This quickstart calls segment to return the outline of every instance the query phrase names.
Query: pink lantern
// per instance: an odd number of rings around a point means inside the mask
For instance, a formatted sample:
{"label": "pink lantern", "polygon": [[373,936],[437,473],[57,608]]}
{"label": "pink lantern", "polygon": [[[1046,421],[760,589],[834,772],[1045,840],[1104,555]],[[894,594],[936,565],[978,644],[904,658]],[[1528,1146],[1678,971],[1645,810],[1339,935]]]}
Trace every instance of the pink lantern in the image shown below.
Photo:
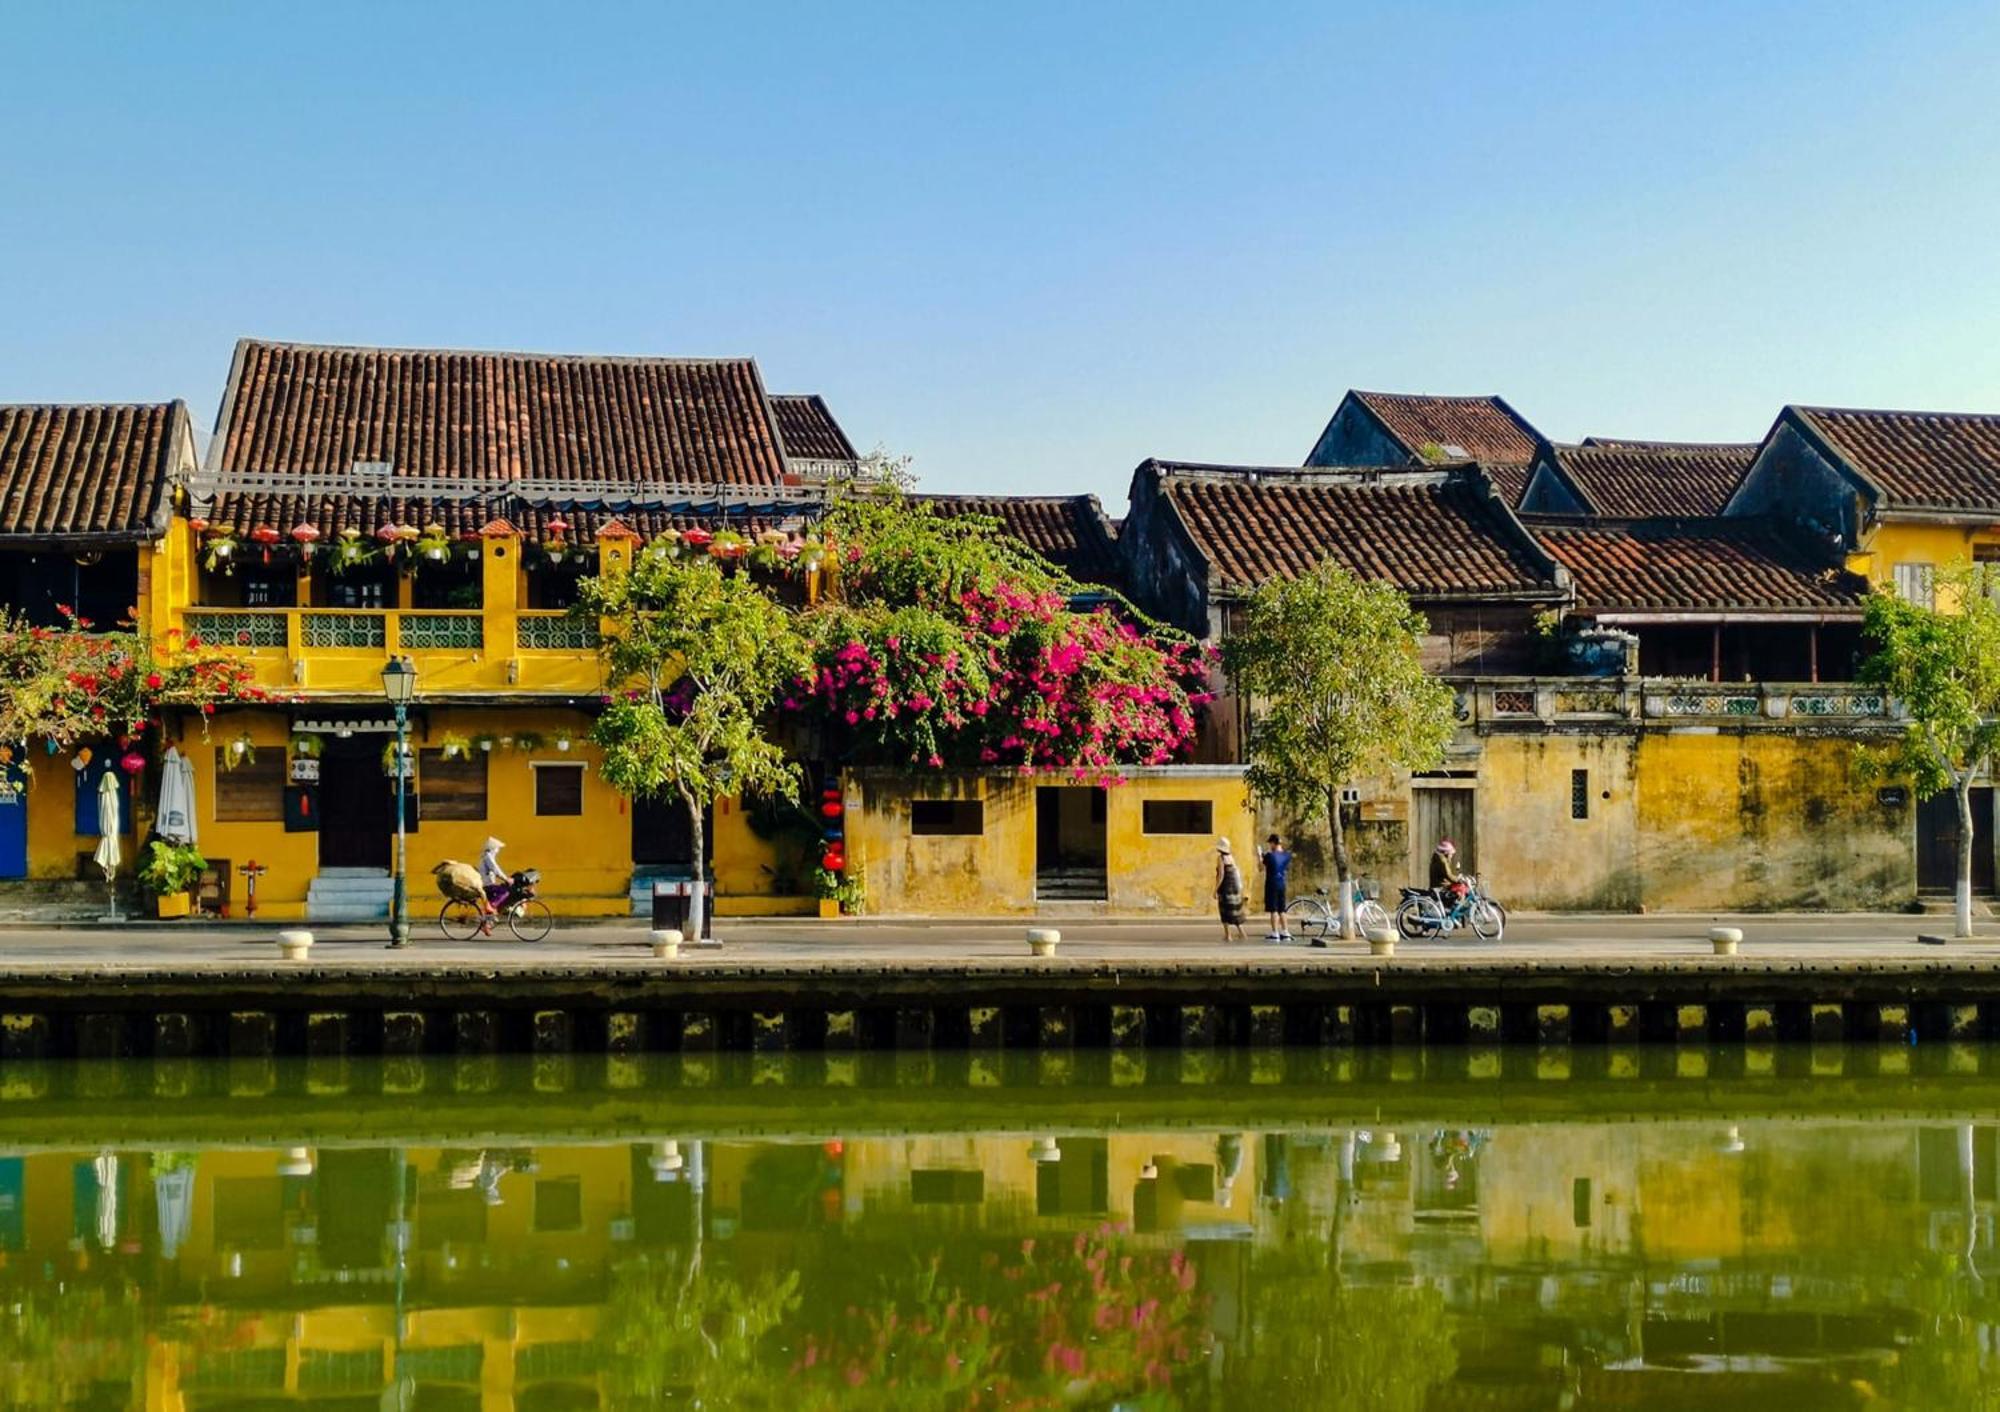
{"label": "pink lantern", "polygon": [[250,532],[250,537],[255,543],[266,546],[278,543],[281,539],[280,533],[273,527],[266,525],[258,525]]}
{"label": "pink lantern", "polygon": [[121,768],[126,774],[135,775],[143,770],[146,762],[144,756],[135,750],[129,752],[123,756],[119,763]]}

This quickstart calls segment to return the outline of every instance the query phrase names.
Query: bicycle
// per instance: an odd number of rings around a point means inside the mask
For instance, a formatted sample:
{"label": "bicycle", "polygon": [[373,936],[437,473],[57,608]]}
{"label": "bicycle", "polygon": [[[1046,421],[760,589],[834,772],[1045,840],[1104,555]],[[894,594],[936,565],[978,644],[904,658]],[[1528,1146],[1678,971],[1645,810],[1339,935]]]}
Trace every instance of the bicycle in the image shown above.
{"label": "bicycle", "polygon": [[468,941],[487,931],[492,923],[504,919],[515,939],[524,942],[541,942],[551,933],[554,913],[534,894],[540,873],[531,869],[513,875],[508,892],[499,902],[494,913],[484,913],[476,903],[461,899],[449,899],[443,905],[439,914],[439,928],[447,938],[456,941]]}
{"label": "bicycle", "polygon": [[1435,889],[1405,887],[1395,915],[1396,928],[1404,938],[1414,940],[1445,937],[1467,924],[1480,940],[1497,941],[1503,937],[1507,918],[1506,909],[1483,892],[1476,877],[1467,874],[1465,894],[1448,909]]}
{"label": "bicycle", "polygon": [[[1285,913],[1288,930],[1295,928],[1297,935],[1309,942],[1320,942],[1338,930],[1338,915],[1331,902],[1331,889],[1322,887],[1291,902]],[[1357,883],[1354,889],[1354,914],[1356,925],[1364,935],[1372,928],[1390,926],[1390,917],[1386,910]]]}

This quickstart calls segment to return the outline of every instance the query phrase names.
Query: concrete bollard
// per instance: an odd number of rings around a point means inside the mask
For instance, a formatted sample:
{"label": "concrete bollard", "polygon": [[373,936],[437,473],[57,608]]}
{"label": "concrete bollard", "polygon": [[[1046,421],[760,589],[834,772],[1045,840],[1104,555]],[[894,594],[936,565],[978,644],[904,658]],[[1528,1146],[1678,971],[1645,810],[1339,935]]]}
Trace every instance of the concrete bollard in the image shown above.
{"label": "concrete bollard", "polygon": [[657,929],[650,932],[652,952],[656,958],[669,960],[678,958],[684,934],[678,929]]}
{"label": "concrete bollard", "polygon": [[1721,956],[1732,956],[1737,954],[1737,948],[1743,938],[1741,928],[1718,926],[1710,929],[1709,936],[1715,954]]}
{"label": "concrete bollard", "polygon": [[1058,929],[1036,927],[1027,929],[1027,939],[1032,955],[1039,958],[1052,958],[1062,937]]}
{"label": "concrete bollard", "polygon": [[1380,925],[1363,928],[1363,934],[1369,945],[1372,954],[1379,957],[1394,957],[1397,935],[1393,927]]}
{"label": "concrete bollard", "polygon": [[277,943],[282,959],[287,961],[302,962],[308,959],[308,954],[314,942],[313,934],[308,930],[283,930],[278,933]]}

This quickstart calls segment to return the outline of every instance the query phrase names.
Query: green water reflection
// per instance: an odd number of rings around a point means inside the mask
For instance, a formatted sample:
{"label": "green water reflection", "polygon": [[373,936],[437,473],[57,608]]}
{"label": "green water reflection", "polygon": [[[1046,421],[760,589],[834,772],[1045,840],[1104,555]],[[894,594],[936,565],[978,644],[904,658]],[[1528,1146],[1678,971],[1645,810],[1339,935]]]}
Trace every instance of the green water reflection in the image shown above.
{"label": "green water reflection", "polygon": [[13,1067],[0,1074],[0,1404],[8,1407],[561,1409],[662,1407],[1733,1408],[2000,1406],[1993,1218],[2000,1179],[2000,1053],[1960,1049],[1583,1053],[1219,1054],[582,1060]]}

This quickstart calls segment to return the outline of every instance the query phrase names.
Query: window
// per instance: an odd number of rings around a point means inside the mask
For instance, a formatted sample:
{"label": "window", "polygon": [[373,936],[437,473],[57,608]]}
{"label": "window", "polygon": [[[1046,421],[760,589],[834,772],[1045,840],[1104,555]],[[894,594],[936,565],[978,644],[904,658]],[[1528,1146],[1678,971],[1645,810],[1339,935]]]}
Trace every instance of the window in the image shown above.
{"label": "window", "polygon": [[916,835],[979,835],[983,833],[983,800],[919,800],[912,803],[912,833]]}
{"label": "window", "polygon": [[429,819],[482,821],[487,817],[488,758],[485,752],[474,750],[461,753],[457,758],[447,759],[441,750],[427,749],[419,753],[419,785],[424,816]]}
{"label": "window", "polygon": [[538,816],[577,816],[583,813],[583,765],[536,764],[534,768],[535,780],[535,811]]}
{"label": "window", "polygon": [[1575,820],[1583,820],[1589,818],[1589,773],[1587,769],[1573,769],[1570,773],[1570,797],[1571,817]]}
{"label": "window", "polygon": [[1934,588],[1935,570],[1933,565],[1920,563],[1898,563],[1893,568],[1894,584],[1897,594],[1907,602],[1928,608],[1934,606]]}
{"label": "window", "polygon": [[977,1204],[984,1200],[984,1172],[976,1169],[916,1169],[911,1171],[911,1201],[913,1205]]}
{"label": "window", "polygon": [[225,765],[227,747],[219,747],[214,751],[216,788],[215,818],[218,822],[275,821],[283,819],[286,753],[282,746],[268,745],[261,750],[256,759],[239,761],[232,770]]}
{"label": "window", "polygon": [[573,1231],[581,1229],[583,1223],[580,1177],[537,1180],[534,1187],[533,1228],[536,1232]]}
{"label": "window", "polygon": [[1213,807],[1211,801],[1193,800],[1149,800],[1142,803],[1142,833],[1150,835],[1204,835],[1212,833]]}

